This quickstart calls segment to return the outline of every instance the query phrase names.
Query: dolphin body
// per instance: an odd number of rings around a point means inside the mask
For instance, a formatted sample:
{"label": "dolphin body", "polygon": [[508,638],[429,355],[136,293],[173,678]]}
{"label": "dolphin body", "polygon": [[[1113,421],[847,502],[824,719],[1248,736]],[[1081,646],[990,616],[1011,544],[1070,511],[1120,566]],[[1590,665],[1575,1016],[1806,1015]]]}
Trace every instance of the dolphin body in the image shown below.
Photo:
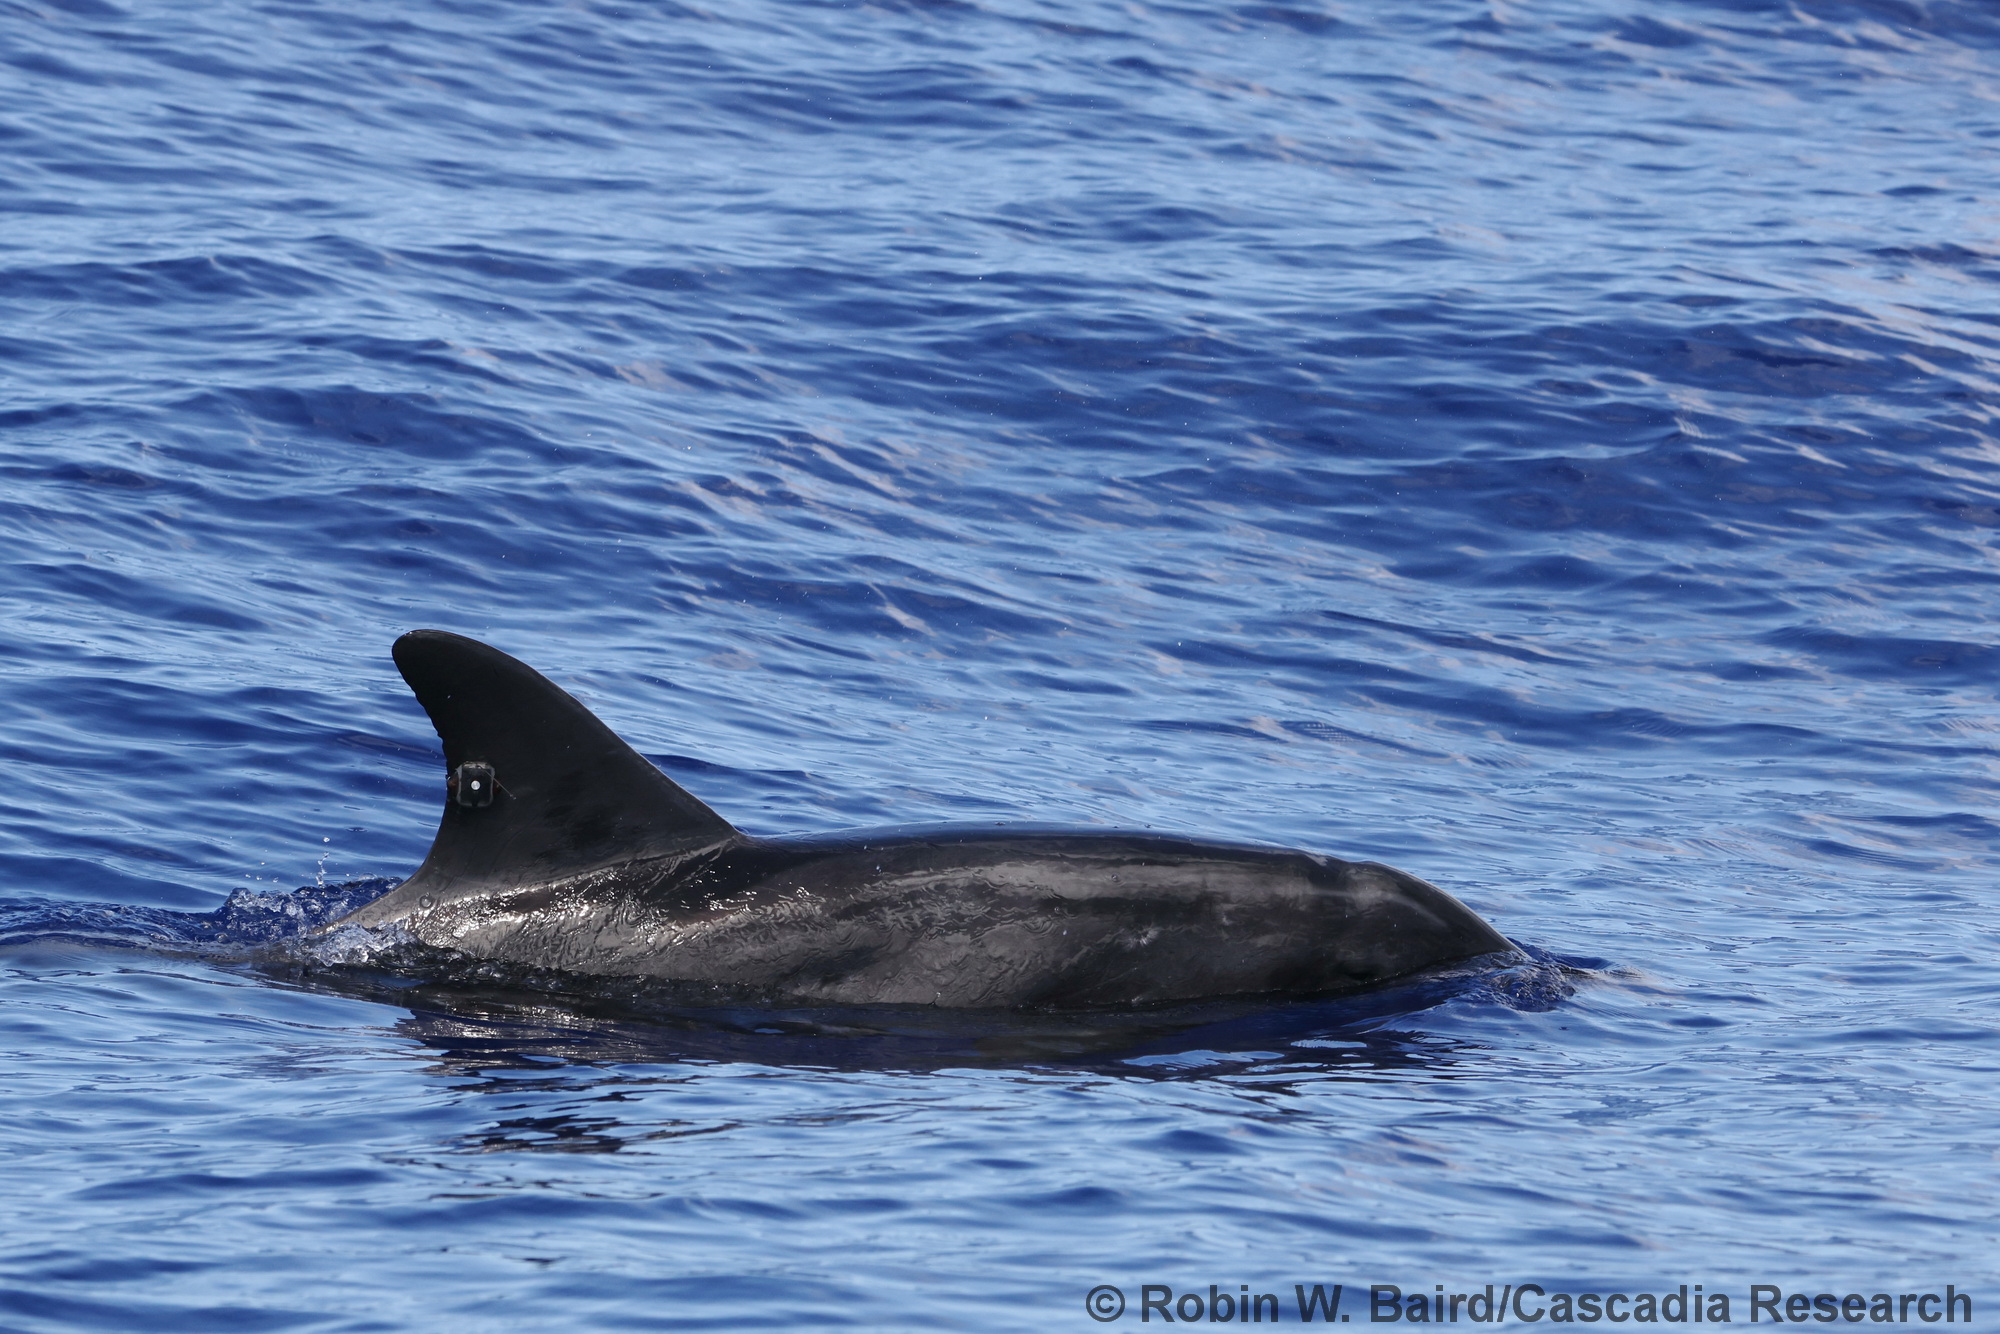
{"label": "dolphin body", "polygon": [[962,1007],[1097,1007],[1233,996],[1297,996],[1358,990],[1444,963],[1518,950],[1456,897],[1385,865],[1265,846],[1154,834],[1003,825],[898,827],[767,839],[741,833],[641,757],[575,699],[524,664],[480,642],[438,630],[416,630],[395,642],[394,660],[441,736],[448,774],[442,822],[425,862],[408,881],[326,928],[399,926],[425,944],[534,967],[712,985],[816,1004],[891,1003]]}

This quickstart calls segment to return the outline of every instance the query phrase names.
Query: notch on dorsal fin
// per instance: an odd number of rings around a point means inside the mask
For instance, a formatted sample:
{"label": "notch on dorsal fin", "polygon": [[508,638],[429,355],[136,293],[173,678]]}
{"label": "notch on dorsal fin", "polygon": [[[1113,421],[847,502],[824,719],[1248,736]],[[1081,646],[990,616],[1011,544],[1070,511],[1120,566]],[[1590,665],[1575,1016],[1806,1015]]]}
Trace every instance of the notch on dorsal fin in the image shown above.
{"label": "notch on dorsal fin", "polygon": [[642,858],[685,854],[738,836],[732,826],[665,776],[570,695],[518,660],[475,640],[435,629],[404,634],[392,648],[396,665],[430,717],[443,743],[448,778],[446,802],[436,838],[422,867],[392,898],[418,893],[441,903],[473,891],[531,886]]}

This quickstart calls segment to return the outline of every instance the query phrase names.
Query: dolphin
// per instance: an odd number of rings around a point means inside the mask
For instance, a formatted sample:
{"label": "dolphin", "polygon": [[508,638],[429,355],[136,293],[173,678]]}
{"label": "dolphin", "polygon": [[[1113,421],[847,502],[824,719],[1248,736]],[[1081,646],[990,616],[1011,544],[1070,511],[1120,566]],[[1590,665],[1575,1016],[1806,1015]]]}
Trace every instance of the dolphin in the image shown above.
{"label": "dolphin", "polygon": [[1229,997],[1292,997],[1357,991],[1447,963],[1520,951],[1458,899],[1421,879],[1384,865],[1271,846],[1151,833],[1013,825],[910,826],[781,837],[745,835],[663,774],[570,695],[523,663],[481,642],[440,630],[415,630],[396,640],[393,659],[441,737],[447,774],[442,819],[427,858],[407,881],[327,927],[398,928],[426,945],[537,968],[710,986],[818,1005],[890,1004],[969,1008],[1108,1007]]}

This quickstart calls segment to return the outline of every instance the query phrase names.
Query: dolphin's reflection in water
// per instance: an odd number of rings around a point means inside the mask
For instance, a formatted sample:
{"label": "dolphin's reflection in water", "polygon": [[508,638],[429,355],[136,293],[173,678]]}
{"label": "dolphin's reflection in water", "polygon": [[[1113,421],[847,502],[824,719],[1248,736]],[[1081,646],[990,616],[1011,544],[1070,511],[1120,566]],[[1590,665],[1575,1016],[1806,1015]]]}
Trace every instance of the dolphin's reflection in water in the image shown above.
{"label": "dolphin's reflection in water", "polygon": [[701,1078],[701,1067],[750,1067],[778,1078],[788,1071],[910,1073],[979,1068],[1151,1080],[1251,1079],[1262,1093],[1282,1093],[1293,1085],[1404,1076],[1446,1078],[1488,1065],[1483,1044],[1429,1030],[1421,1015],[1447,1005],[1498,1005],[1521,1011],[1554,1010],[1601,961],[1554,956],[1536,948],[1452,964],[1364,991],[1314,999],[1242,998],[1094,1009],[988,1010],[883,1005],[805,1006],[747,992],[731,994],[637,978],[603,978],[503,963],[407,943],[363,951],[364,962],[333,962],[310,942],[309,929],[380,893],[380,881],[241,895],[210,914],[35,903],[0,912],[0,939],[68,939],[194,954],[291,986],[384,1004],[406,1011],[394,1030],[431,1051],[431,1070],[497,1094],[556,1096],[460,1139],[475,1152],[540,1151],[607,1154],[640,1144],[728,1131],[733,1123],[659,1119],[657,1104],[636,1119],[616,1110],[650,1087]]}
{"label": "dolphin's reflection in water", "polygon": [[696,995],[637,979],[593,979],[423,951],[388,968],[264,963],[258,969],[283,982],[404,1008],[394,1030],[430,1050],[434,1074],[471,1082],[464,1091],[508,1097],[510,1114],[455,1138],[459,1152],[607,1154],[738,1130],[741,1122],[727,1114],[689,1119],[681,1108],[665,1116],[652,1090],[705,1079],[704,1070],[727,1065],[782,1079],[788,1072],[925,1073],[956,1069],[1016,1070],[1035,1078],[1066,1073],[1154,1081],[1227,1079],[1273,1096],[1331,1079],[1442,1078],[1487,1066],[1483,1044],[1422,1030],[1420,1014],[1448,1004],[1499,1005],[1528,1012],[1554,1009],[1597,960],[1565,959],[1525,946],[1526,954],[1470,961],[1361,993],[1310,1000],[1246,999],[1087,1011],[990,1011],[884,1006],[808,1007]]}

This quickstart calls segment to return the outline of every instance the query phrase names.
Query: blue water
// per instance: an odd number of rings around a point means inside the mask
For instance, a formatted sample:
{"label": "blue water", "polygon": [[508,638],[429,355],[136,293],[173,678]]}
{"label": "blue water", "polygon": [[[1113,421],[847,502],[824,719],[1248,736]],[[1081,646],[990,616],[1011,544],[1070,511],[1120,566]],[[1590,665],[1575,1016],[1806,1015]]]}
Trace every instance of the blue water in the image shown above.
{"label": "blue water", "polygon": [[[7,1330],[1116,1329],[1139,1325],[1142,1284],[1277,1292],[1292,1323],[1295,1283],[1362,1286],[1730,1293],[1742,1324],[1752,1283],[1806,1294],[1972,1292],[1975,1327],[2000,1330],[2000,1100],[1994,885],[2000,862],[2000,16],[1982,0],[1709,0],[730,3],[0,1],[0,1162],[0,1327]],[[675,1010],[530,979],[317,955],[287,941],[362,878],[407,876],[427,848],[441,791],[435,735],[387,661],[392,638],[421,625],[482,637],[542,668],[726,817],[758,834],[925,820],[1014,819],[1181,830],[1386,860],[1448,887],[1537,954],[1536,964],[1344,1002],[1219,1012],[1190,1028]],[[1128,1295],[1121,1323],[1093,1323],[1083,1298],[1098,1283]]]}

